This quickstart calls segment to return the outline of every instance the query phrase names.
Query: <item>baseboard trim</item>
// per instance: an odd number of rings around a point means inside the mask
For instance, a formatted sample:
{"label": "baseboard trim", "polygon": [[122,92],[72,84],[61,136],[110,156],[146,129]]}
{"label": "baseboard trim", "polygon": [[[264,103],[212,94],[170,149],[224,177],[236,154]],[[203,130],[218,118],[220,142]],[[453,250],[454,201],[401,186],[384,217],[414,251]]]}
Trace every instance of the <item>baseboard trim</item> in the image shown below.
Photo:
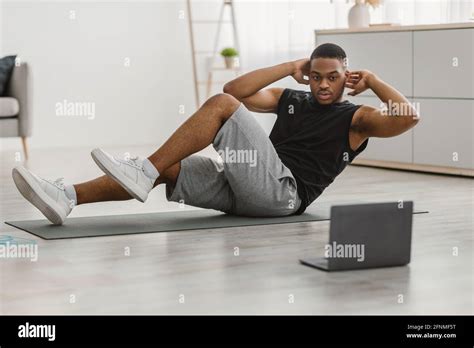
{"label": "baseboard trim", "polygon": [[424,172],[433,173],[453,175],[459,176],[474,177],[474,170],[465,168],[461,168],[438,166],[427,165],[407,163],[400,162],[386,161],[365,159],[357,158],[351,163],[354,165],[377,167],[393,169],[398,169],[410,171]]}

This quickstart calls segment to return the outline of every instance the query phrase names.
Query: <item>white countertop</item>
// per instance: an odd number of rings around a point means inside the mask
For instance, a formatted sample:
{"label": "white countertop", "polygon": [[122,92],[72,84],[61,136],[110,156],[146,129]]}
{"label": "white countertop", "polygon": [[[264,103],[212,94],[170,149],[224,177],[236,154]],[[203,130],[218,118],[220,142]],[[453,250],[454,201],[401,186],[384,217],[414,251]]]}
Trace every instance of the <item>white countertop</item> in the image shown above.
{"label": "white countertop", "polygon": [[415,25],[405,26],[401,25],[385,26],[377,26],[365,28],[351,28],[329,29],[316,29],[315,32],[317,34],[331,34],[354,33],[363,33],[401,31],[428,30],[451,29],[474,28],[474,22],[467,22],[463,23],[459,23],[437,24]]}

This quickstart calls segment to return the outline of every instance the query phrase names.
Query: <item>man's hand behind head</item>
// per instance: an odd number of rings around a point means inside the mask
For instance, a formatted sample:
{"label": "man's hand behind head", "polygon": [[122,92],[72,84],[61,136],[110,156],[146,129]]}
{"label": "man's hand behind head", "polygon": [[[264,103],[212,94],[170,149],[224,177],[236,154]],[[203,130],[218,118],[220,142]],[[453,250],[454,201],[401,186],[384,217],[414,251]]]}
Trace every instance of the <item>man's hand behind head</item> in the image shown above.
{"label": "man's hand behind head", "polygon": [[345,87],[353,90],[347,95],[355,96],[361,93],[370,88],[370,80],[374,74],[368,70],[352,71],[346,70],[346,80]]}
{"label": "man's hand behind head", "polygon": [[303,58],[305,59],[300,59],[293,62],[294,66],[294,71],[291,75],[297,82],[301,84],[308,85],[309,83],[310,62],[310,58]]}

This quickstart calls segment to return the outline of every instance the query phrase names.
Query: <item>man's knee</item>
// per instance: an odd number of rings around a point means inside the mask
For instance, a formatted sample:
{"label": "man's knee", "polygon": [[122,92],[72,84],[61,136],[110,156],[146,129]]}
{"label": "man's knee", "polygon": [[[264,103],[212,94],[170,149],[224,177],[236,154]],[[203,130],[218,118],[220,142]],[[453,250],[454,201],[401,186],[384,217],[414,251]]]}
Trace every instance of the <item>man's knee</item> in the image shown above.
{"label": "man's knee", "polygon": [[240,101],[231,95],[226,93],[220,93],[211,97],[207,100],[205,104],[210,107],[217,109],[221,112],[217,113],[225,119],[229,118],[239,107],[241,103]]}

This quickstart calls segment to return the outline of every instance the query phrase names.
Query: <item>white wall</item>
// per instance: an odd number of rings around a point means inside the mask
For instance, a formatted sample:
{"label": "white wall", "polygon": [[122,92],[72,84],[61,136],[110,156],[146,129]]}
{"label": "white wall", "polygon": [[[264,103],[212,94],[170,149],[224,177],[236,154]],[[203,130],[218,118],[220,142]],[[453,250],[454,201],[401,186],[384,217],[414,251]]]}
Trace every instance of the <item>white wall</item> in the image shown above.
{"label": "white wall", "polygon": [[[179,11],[185,9],[185,1],[96,3],[92,2],[32,2],[4,1],[1,20],[2,36],[2,55],[17,53],[30,64],[33,87],[33,107],[34,127],[31,147],[74,146],[91,146],[109,144],[145,144],[162,142],[187,116],[179,113],[179,105],[184,105],[187,115],[194,109],[192,72],[187,21],[179,18]],[[56,103],[64,101],[95,103],[95,117],[56,116]],[[2,140],[3,147],[18,146],[19,139]],[[125,67],[125,58],[130,58],[130,67]],[[71,19],[71,11],[75,11],[75,19]]]}

